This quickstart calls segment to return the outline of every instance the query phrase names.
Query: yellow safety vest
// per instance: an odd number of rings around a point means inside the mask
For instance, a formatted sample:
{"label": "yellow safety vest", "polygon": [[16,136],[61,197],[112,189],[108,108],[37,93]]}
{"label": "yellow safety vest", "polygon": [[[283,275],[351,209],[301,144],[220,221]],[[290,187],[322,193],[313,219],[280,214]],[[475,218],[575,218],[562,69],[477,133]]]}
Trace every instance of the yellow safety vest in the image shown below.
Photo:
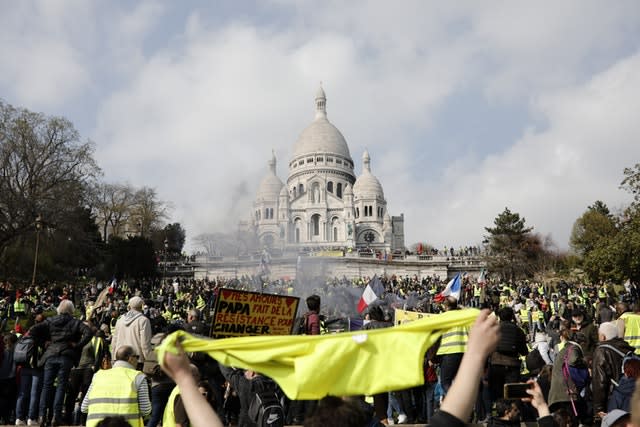
{"label": "yellow safety vest", "polygon": [[469,329],[468,327],[459,326],[450,329],[443,333],[440,345],[436,355],[446,355],[466,352],[468,339]]}
{"label": "yellow safety vest", "polygon": [[598,291],[598,296],[600,299],[607,298],[607,292],[606,287],[600,287]]}
{"label": "yellow safety vest", "polygon": [[618,318],[623,319],[625,327],[623,339],[628,342],[631,346],[635,348],[635,353],[640,355],[640,315],[633,313],[628,312],[623,314]]}
{"label": "yellow safety vest", "polygon": [[529,322],[528,311],[524,309],[521,309],[520,312],[520,317],[521,323],[527,323]]}
{"label": "yellow safety vest", "polygon": [[91,340],[91,344],[94,350],[94,360],[96,360],[97,361],[99,357],[103,347],[103,342],[102,338],[93,336]]}
{"label": "yellow safety vest", "polygon": [[175,386],[172,391],[169,397],[163,414],[162,423],[162,427],[176,427],[175,416],[174,410],[175,402],[176,397],[180,394],[179,387]]}
{"label": "yellow safety vest", "polygon": [[25,313],[26,308],[24,303],[23,303],[21,299],[17,299],[14,303],[14,313]]}
{"label": "yellow safety vest", "polygon": [[474,297],[480,297],[481,295],[481,290],[480,286],[474,286]]}
{"label": "yellow safety vest", "polygon": [[144,423],[139,410],[137,389],[135,386],[135,380],[138,375],[143,375],[140,371],[123,367],[115,367],[109,370],[100,370],[95,373],[93,377],[91,391],[88,396],[88,411],[86,427],[95,427],[100,421],[109,416],[123,416],[132,427],[143,427]]}

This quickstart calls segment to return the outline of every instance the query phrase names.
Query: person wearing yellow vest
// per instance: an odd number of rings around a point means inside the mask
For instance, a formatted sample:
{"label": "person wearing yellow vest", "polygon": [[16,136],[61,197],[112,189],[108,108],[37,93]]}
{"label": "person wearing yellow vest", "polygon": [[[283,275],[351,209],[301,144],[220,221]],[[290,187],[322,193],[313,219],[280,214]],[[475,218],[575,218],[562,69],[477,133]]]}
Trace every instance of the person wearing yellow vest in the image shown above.
{"label": "person wearing yellow vest", "polygon": [[[467,349],[467,344],[469,336],[469,327],[458,326],[447,330],[442,334],[436,355],[440,358],[440,364],[441,384],[446,394],[456,375],[463,356]],[[449,296],[445,301],[444,306],[445,311],[458,310],[457,301],[454,297]]]}
{"label": "person wearing yellow vest", "polygon": [[115,353],[116,359],[112,369],[99,371],[94,374],[90,387],[81,404],[81,411],[87,414],[86,427],[94,427],[103,419],[110,416],[123,416],[132,427],[144,427],[143,419],[151,413],[151,402],[149,396],[149,389],[146,377],[143,373],[135,369],[138,357],[131,346],[125,345],[119,347]]}
{"label": "person wearing yellow vest", "polygon": [[16,293],[16,297],[15,301],[13,305],[14,316],[16,317],[20,317],[25,315],[26,311],[26,305],[20,292],[18,290]]}
{"label": "person wearing yellow vest", "polygon": [[78,422],[81,420],[72,420],[72,416],[80,418],[80,413],[74,413],[74,406],[76,399],[80,392],[82,397],[85,396],[90,385],[93,376],[101,367],[103,356],[108,353],[104,340],[104,331],[98,330],[93,338],[83,347],[77,367],[73,368],[70,373],[67,396],[65,400],[65,412],[66,416],[63,420],[64,424],[72,425],[85,424]]}
{"label": "person wearing yellow vest", "polygon": [[[186,427],[189,423],[189,417],[185,410],[185,406],[178,386],[176,385],[173,389],[166,404],[162,420],[162,427]],[[195,365],[190,364],[190,370],[196,384],[200,379],[200,375],[198,369]]]}
{"label": "person wearing yellow vest", "polygon": [[640,312],[630,312],[627,303],[619,303],[616,310],[623,313],[618,318],[616,325],[618,329],[618,336],[622,337],[628,343],[635,348],[635,353],[640,355]]}

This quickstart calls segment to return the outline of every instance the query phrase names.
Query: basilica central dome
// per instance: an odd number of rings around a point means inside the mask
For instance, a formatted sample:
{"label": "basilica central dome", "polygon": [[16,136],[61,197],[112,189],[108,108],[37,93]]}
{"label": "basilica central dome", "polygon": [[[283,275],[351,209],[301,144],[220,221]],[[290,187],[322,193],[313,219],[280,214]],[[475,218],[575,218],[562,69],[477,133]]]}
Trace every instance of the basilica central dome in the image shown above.
{"label": "basilica central dome", "polygon": [[328,120],[326,114],[326,96],[321,86],[316,95],[316,114],[315,119],[301,134],[294,147],[293,156],[295,158],[311,154],[322,153],[339,155],[347,159],[351,160],[349,149],[346,140],[339,130],[332,124]]}

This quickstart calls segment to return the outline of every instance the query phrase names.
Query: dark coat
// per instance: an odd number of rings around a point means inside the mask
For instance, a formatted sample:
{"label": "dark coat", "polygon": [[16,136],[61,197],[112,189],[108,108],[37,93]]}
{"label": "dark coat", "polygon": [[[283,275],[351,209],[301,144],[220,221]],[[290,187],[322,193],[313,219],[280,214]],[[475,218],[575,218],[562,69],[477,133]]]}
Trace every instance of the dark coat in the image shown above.
{"label": "dark coat", "polygon": [[582,350],[576,343],[568,342],[562,350],[558,354],[555,359],[552,372],[548,403],[550,407],[557,403],[570,402],[571,399],[569,395],[567,386],[562,372],[562,368],[565,355],[570,347],[574,347],[568,360],[569,366],[586,366]]}
{"label": "dark coat", "polygon": [[[580,344],[585,357],[589,359],[592,355],[598,342],[598,331],[596,326],[585,316],[583,321],[579,330],[574,330],[572,340]],[[572,322],[572,330],[576,325]]]}
{"label": "dark coat", "polygon": [[607,405],[609,398],[609,391],[613,380],[617,382],[622,374],[621,368],[622,364],[623,356],[615,351],[606,346],[611,346],[624,354],[635,351],[627,342],[620,338],[614,338],[610,340],[602,342],[597,346],[593,353],[592,366],[592,384],[594,413],[601,412],[607,412]]}
{"label": "dark coat", "polygon": [[92,336],[91,330],[81,321],[68,314],[63,314],[47,318],[45,321],[33,326],[30,333],[39,341],[49,342],[38,364],[41,368],[51,356],[62,356],[70,358],[77,365],[82,348],[91,340]]}

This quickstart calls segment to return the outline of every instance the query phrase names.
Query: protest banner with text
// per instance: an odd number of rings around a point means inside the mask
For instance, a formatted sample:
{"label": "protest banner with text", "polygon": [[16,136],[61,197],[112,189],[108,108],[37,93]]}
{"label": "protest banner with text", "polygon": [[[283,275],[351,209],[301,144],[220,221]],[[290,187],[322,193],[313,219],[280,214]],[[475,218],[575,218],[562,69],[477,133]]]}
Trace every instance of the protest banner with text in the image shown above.
{"label": "protest banner with text", "polygon": [[211,331],[211,337],[218,338],[259,335],[291,335],[299,302],[299,297],[268,294],[222,288],[219,292],[216,302]]}

